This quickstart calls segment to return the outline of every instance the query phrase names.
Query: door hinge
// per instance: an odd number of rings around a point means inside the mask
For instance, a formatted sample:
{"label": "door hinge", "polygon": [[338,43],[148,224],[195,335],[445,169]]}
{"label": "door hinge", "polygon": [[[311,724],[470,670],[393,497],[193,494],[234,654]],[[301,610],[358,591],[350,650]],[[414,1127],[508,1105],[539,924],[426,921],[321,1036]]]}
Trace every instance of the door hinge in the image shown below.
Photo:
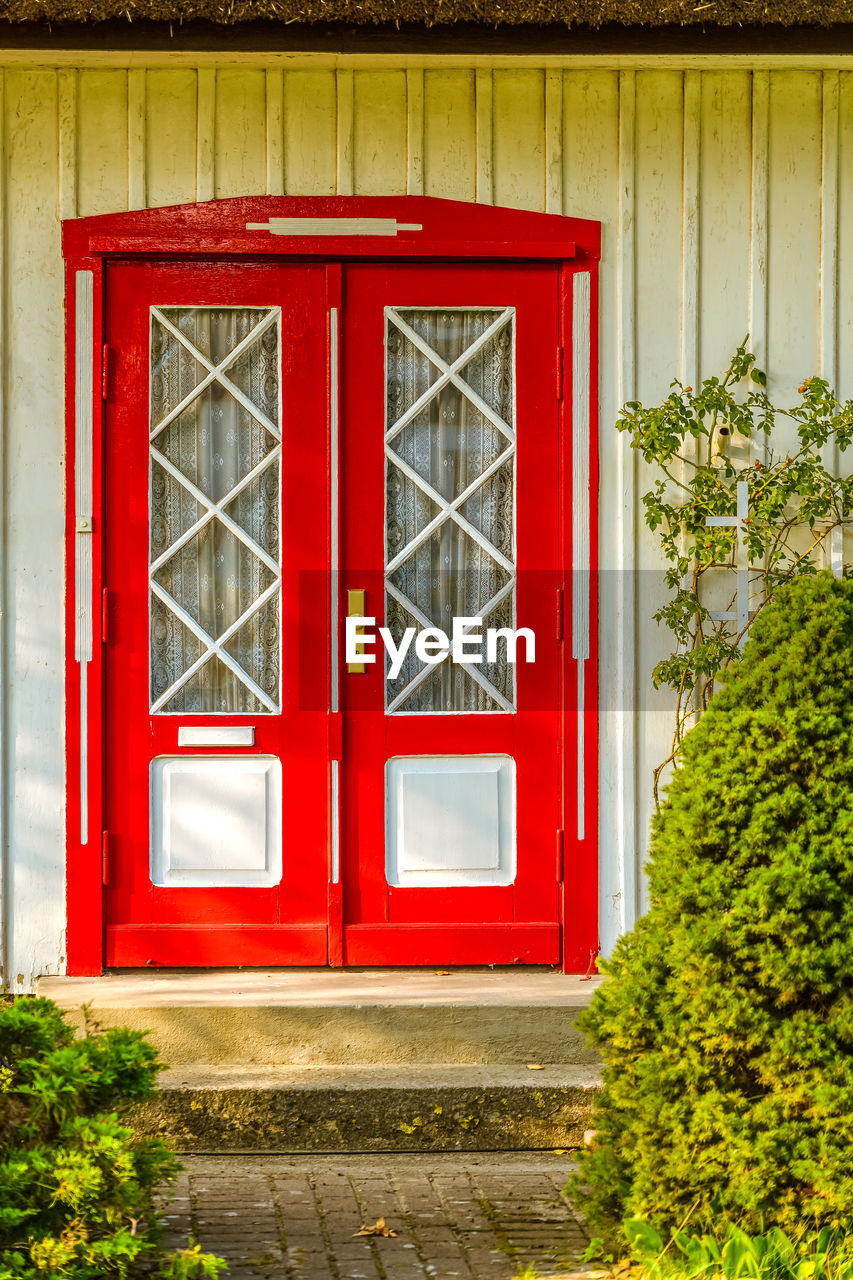
{"label": "door hinge", "polygon": [[556,397],[558,401],[562,401],[563,397],[564,369],[564,350],[562,346],[558,346],[556,353]]}
{"label": "door hinge", "polygon": [[101,613],[101,640],[104,645],[108,644],[109,634],[109,615],[108,592],[108,588],[103,588],[102,592]]}
{"label": "door hinge", "polygon": [[564,877],[564,830],[559,828],[556,832],[556,869],[557,883],[562,885]]}
{"label": "door hinge", "polygon": [[110,862],[110,839],[108,830],[102,831],[102,882],[105,887],[109,884]]}
{"label": "door hinge", "polygon": [[563,587],[558,587],[556,595],[556,640],[562,643],[564,636],[564,591]]}
{"label": "door hinge", "polygon": [[110,356],[110,347],[105,343],[102,350],[102,398],[105,402],[108,398],[109,392],[110,366],[111,361]]}

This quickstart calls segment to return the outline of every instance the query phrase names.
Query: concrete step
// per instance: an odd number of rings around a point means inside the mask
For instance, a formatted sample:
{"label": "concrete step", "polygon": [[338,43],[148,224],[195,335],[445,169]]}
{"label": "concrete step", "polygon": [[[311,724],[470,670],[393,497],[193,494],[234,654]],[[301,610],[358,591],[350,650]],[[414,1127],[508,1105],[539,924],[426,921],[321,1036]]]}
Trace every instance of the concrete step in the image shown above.
{"label": "concrete step", "polygon": [[364,1152],[523,1150],[570,1148],[580,1145],[598,1083],[598,1059],[577,1030],[576,1020],[598,984],[547,969],[406,970],[154,971],[112,974],[94,979],[54,978],[41,980],[39,991],[57,1001],[81,1027],[88,1017],[104,1028],[124,1026],[148,1031],[170,1069],[163,1073],[159,1095],[137,1113],[137,1124],[145,1132],[163,1134],[181,1151]]}
{"label": "concrete step", "polygon": [[547,969],[509,969],[420,970],[355,970],[351,969],[134,971],[113,973],[99,978],[42,978],[38,992],[55,1000],[82,1026],[84,1003],[102,1027],[125,1026],[149,1031],[164,1060],[175,1069],[197,1064],[243,1067],[476,1065],[522,1066],[529,1062],[595,1066],[597,1052],[587,1046],[575,1024],[579,1012],[587,1006],[600,979],[587,981]]}
{"label": "concrete step", "polygon": [[164,1072],[158,1097],[137,1110],[134,1123],[143,1133],[164,1136],[181,1152],[413,1152],[566,1149],[580,1147],[599,1082],[598,1067],[575,1064],[550,1065],[535,1071],[510,1065],[471,1066],[442,1064],[406,1068],[388,1065],[364,1067],[288,1067],[265,1071],[202,1065]]}

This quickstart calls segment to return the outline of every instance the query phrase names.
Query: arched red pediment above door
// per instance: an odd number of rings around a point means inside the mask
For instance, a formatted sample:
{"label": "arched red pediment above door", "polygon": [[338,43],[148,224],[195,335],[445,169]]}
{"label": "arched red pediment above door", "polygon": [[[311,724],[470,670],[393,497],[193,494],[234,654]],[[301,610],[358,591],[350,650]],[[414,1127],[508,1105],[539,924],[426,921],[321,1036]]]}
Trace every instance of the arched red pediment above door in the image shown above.
{"label": "arched red pediment above door", "polygon": [[280,197],[265,196],[226,199],[68,220],[63,225],[64,256],[164,255],[285,256],[310,254],[334,257],[513,259],[597,259],[600,255],[600,223],[531,211],[417,196],[379,197]]}

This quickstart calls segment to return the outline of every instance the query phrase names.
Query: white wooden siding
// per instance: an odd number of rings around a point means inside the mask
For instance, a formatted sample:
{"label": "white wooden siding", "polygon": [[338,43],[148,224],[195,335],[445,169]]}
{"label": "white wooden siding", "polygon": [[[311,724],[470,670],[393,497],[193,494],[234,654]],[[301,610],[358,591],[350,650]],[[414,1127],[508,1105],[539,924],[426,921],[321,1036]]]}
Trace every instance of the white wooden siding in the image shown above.
{"label": "white wooden siding", "polygon": [[602,592],[601,931],[605,949],[643,906],[641,868],[651,804],[649,778],[670,733],[669,699],[652,691],[648,676],[661,640],[648,617],[661,593],[658,561],[637,500],[647,480],[612,423],[622,399],[660,397],[676,374],[692,382],[718,369],[746,330],[771,373],[771,392],[785,396],[811,371],[838,372],[844,394],[853,394],[853,81],[843,58],[815,67],[796,62],[698,59],[690,67],[520,59],[362,59],[300,56],[189,60],[136,56],[129,67],[106,54],[27,60],[19,53],[0,74],[3,162],[0,168],[0,330],[4,376],[0,391],[6,473],[2,499],[5,546],[3,739],[7,901],[12,981],[25,988],[34,973],[61,970],[64,952],[63,614],[63,343],[60,217],[247,194],[423,194],[560,211],[603,223],[601,297],[601,536]]}

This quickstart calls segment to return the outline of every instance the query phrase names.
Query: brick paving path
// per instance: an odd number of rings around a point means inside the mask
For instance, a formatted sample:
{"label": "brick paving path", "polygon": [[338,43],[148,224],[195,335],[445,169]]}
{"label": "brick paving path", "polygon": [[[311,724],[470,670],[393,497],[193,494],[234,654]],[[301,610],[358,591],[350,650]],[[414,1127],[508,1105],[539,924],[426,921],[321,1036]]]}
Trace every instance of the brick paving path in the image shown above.
{"label": "brick paving path", "polygon": [[[167,1245],[177,1248],[191,1236],[205,1249],[227,1258],[230,1277],[285,1277],[289,1280],[509,1280],[530,1264],[540,1276],[572,1270],[588,1242],[583,1224],[561,1193],[571,1172],[570,1158],[548,1154],[460,1154],[343,1156],[184,1156],[185,1168],[163,1213]],[[398,1233],[395,1238],[353,1237],[363,1223],[373,1225],[380,1216]]]}

